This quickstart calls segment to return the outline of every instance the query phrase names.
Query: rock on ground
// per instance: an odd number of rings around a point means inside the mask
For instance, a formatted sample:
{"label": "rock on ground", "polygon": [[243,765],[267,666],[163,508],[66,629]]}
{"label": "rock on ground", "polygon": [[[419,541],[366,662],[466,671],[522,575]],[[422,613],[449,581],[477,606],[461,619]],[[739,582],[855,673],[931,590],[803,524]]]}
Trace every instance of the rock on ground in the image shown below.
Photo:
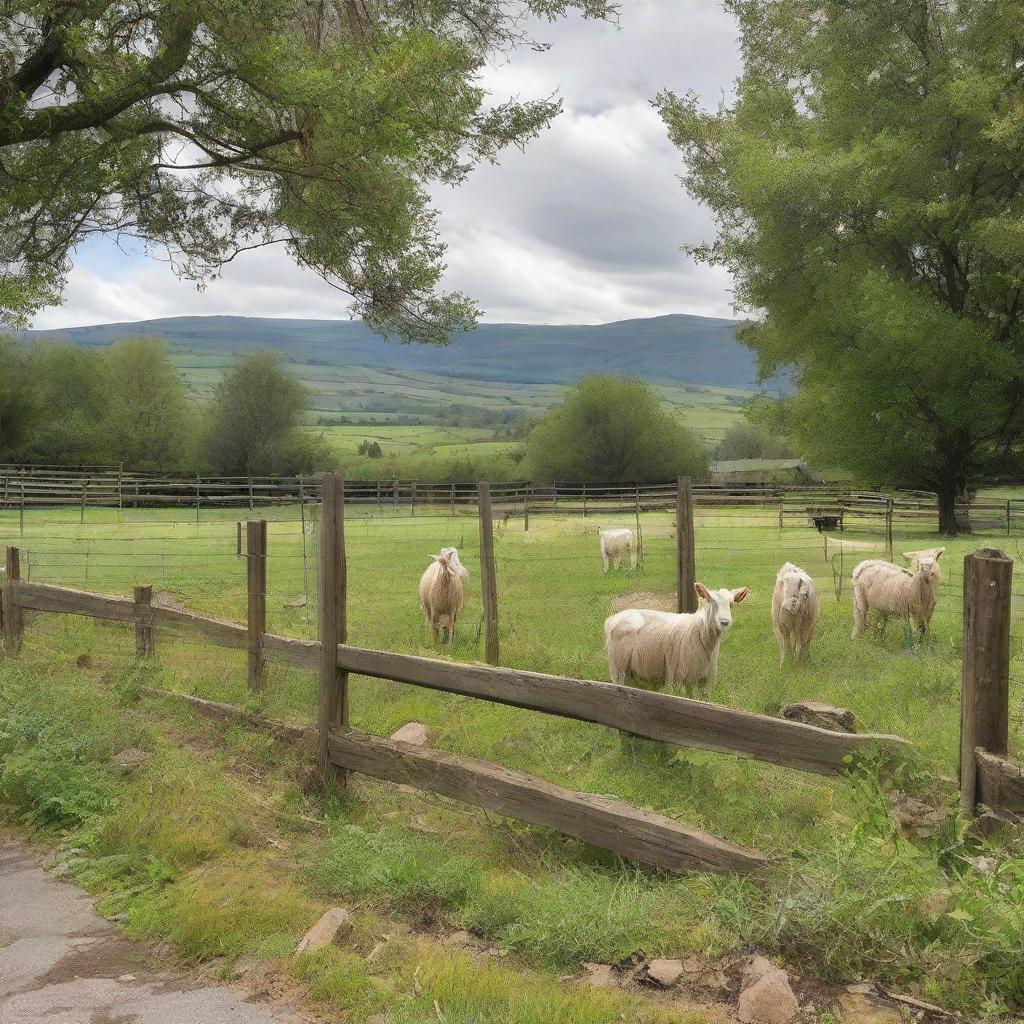
{"label": "rock on ground", "polygon": [[339,906],[327,911],[307,932],[296,947],[295,956],[315,952],[332,944],[339,944],[352,933],[353,925],[349,911]]}
{"label": "rock on ground", "polygon": [[781,709],[780,716],[785,719],[830,730],[851,733],[856,733],[855,717],[852,711],[815,701],[789,703]]}
{"label": "rock on ground", "polygon": [[684,964],[678,959],[657,959],[650,961],[647,967],[647,978],[664,988],[671,988],[677,983],[684,972]]}
{"label": "rock on ground", "polygon": [[427,726],[418,722],[410,722],[393,732],[390,738],[395,741],[402,742],[417,746],[426,746],[429,742],[429,731]]}
{"label": "rock on ground", "polygon": [[799,1012],[799,1005],[790,985],[785,971],[772,964],[764,957],[754,956],[744,972],[738,1007],[738,1017],[742,1024],[788,1024]]}
{"label": "rock on ground", "polygon": [[583,963],[585,973],[582,980],[586,984],[593,988],[604,988],[617,986],[617,980],[611,967],[605,964],[591,963]]}

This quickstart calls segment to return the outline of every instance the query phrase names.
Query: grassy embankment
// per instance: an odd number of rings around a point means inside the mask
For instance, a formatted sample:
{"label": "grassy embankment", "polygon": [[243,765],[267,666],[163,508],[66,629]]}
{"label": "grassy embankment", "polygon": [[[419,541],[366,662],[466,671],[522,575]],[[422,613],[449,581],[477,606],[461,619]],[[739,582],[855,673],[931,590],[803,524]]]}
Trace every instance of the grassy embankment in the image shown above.
{"label": "grassy embankment", "polygon": [[[306,758],[242,729],[214,730],[178,707],[138,696],[137,682],[247,704],[241,657],[163,634],[153,665],[134,666],[130,630],[47,616],[30,622],[22,662],[1,666],[0,798],[82,850],[76,872],[127,917],[130,930],[169,937],[183,955],[196,959],[281,956],[321,901],[339,899],[361,907],[369,934],[382,912],[429,931],[467,927],[541,973],[519,975],[500,963],[471,985],[468,961],[444,959],[410,936],[373,962],[341,951],[298,969],[314,992],[364,1018],[387,1003],[398,1022],[429,1020],[436,997],[445,1021],[659,1020],[613,997],[567,993],[542,972],[568,972],[587,959],[617,962],[639,954],[716,956],[749,942],[832,979],[875,977],[954,1007],[992,1012],[1024,994],[1020,942],[1024,927],[1024,859],[1011,842],[992,841],[997,873],[985,874],[964,858],[979,853],[953,812],[955,794],[927,781],[923,773],[954,770],[958,739],[959,571],[970,539],[950,544],[944,563],[948,580],[928,644],[909,649],[898,627],[885,639],[849,640],[849,588],[837,603],[818,535],[797,527],[780,534],[770,518],[730,510],[698,518],[698,574],[712,586],[751,586],[725,644],[712,700],[771,713],[791,699],[812,698],[851,707],[866,729],[901,733],[920,747],[921,765],[896,783],[951,811],[935,835],[905,837],[891,815],[887,783],[867,773],[834,782],[730,757],[623,740],[610,730],[384,682],[354,679],[351,702],[353,724],[383,734],[412,719],[429,724],[438,746],[496,760],[582,790],[615,795],[779,856],[779,865],[762,881],[640,872],[578,842],[359,778],[345,798],[323,805],[301,791]],[[600,574],[594,532],[619,519],[532,520],[529,536],[513,524],[497,537],[504,663],[526,668],[606,679],[599,628],[615,597],[673,587],[673,542],[666,516],[645,516],[646,560],[638,573]],[[185,523],[169,512],[129,514],[129,522],[79,526],[69,514],[30,523],[23,544],[34,577],[121,593],[137,580],[170,591],[198,610],[244,619],[244,564],[234,556],[234,521]],[[432,654],[415,597],[415,583],[428,555],[444,543],[457,543],[473,576],[469,602],[451,657],[479,658],[476,522],[471,517],[349,521],[349,638],[360,645]],[[813,571],[823,592],[823,615],[808,667],[780,672],[768,616],[773,575],[786,557]],[[301,534],[295,521],[270,523],[269,629],[308,636],[314,610],[283,607],[304,590]],[[316,690],[313,675],[274,668],[262,703],[269,714],[305,724],[312,720]],[[124,780],[110,762],[126,745],[152,749],[156,757],[139,773]],[[1024,688],[1014,685],[1014,746],[1018,745]],[[933,537],[897,536],[900,549],[927,546]],[[1015,642],[1013,671],[1022,675],[1021,654]]]}

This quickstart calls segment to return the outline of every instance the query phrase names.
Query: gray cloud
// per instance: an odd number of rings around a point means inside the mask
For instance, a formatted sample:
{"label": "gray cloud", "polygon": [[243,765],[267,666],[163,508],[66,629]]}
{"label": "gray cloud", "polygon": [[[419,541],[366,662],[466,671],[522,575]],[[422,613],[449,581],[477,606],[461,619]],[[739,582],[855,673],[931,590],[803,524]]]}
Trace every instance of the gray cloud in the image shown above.
{"label": "gray cloud", "polygon": [[[694,265],[679,247],[712,235],[711,218],[686,195],[677,178],[682,165],[649,101],[662,89],[695,90],[709,106],[728,96],[739,69],[735,24],[718,6],[697,0],[631,0],[624,8],[619,28],[574,18],[535,27],[538,38],[551,43],[549,52],[521,51],[488,69],[485,82],[496,98],[546,96],[558,90],[566,108],[550,129],[524,152],[507,152],[499,165],[480,167],[458,190],[439,190],[435,196],[448,249],[445,285],[474,295],[490,321],[595,322],[676,312],[729,316],[731,309],[728,274]],[[346,297],[292,264],[284,250],[254,252],[240,258],[203,291],[175,278],[169,267],[141,256],[112,258],[109,250],[93,244],[80,254],[62,306],[41,312],[36,325],[45,327],[190,314],[227,314],[340,318],[347,316]]]}

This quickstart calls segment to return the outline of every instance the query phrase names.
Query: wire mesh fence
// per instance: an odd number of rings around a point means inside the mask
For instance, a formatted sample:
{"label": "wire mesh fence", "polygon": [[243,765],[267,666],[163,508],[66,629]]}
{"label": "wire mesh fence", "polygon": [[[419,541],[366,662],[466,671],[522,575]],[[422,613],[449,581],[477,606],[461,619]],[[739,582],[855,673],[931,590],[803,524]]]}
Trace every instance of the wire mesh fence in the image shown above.
{"label": "wire mesh fence", "polygon": [[[723,641],[719,678],[708,699],[773,714],[789,700],[820,699],[854,709],[865,728],[902,734],[920,743],[948,767],[955,764],[962,640],[962,556],[980,546],[1000,546],[1019,561],[1021,540],[1002,531],[938,542],[928,518],[887,521],[885,515],[852,512],[819,531],[810,510],[780,516],[780,506],[706,499],[698,492],[694,514],[697,578],[711,587],[750,588],[749,601],[735,610],[733,631]],[[672,512],[640,511],[619,499],[588,505],[586,518],[571,510],[524,517],[525,507],[496,503],[494,541],[502,664],[585,678],[608,678],[601,627],[607,614],[627,606],[675,610],[676,529]],[[104,515],[70,508],[0,510],[0,542],[20,546],[24,579],[127,595],[135,584],[153,584],[157,602],[179,601],[200,612],[244,621],[247,607],[243,509],[221,508],[197,520],[186,509],[106,510]],[[483,657],[483,617],[480,586],[480,535],[475,503],[411,507],[381,503],[346,507],[348,635],[354,645],[472,660]],[[851,570],[864,558],[887,558],[890,545],[898,564],[902,552],[944,545],[943,580],[928,639],[920,645],[899,622],[890,623],[887,636],[851,641]],[[315,638],[319,505],[305,502],[275,506],[267,518],[267,629],[283,635]],[[770,622],[770,600],[776,572],[788,560],[810,573],[822,597],[822,616],[807,667],[780,670]],[[439,646],[431,641],[417,597],[418,580],[433,555],[455,546],[471,577],[454,642]],[[1024,580],[1015,585],[1011,645],[1011,748],[1020,751],[1024,734]],[[638,535],[638,565],[603,571],[598,533],[609,528],[629,528]]]}

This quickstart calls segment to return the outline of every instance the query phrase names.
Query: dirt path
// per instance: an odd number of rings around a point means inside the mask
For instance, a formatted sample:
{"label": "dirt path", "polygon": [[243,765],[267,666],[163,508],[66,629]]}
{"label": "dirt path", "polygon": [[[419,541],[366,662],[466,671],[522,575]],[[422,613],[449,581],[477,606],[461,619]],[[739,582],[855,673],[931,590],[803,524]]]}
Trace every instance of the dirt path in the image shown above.
{"label": "dirt path", "polygon": [[0,835],[0,1024],[212,1024],[306,1024],[308,1019],[288,1008],[251,1002],[243,993],[155,966],[144,948],[123,938],[119,931],[94,913],[91,900],[75,886],[51,878],[24,848]]}

